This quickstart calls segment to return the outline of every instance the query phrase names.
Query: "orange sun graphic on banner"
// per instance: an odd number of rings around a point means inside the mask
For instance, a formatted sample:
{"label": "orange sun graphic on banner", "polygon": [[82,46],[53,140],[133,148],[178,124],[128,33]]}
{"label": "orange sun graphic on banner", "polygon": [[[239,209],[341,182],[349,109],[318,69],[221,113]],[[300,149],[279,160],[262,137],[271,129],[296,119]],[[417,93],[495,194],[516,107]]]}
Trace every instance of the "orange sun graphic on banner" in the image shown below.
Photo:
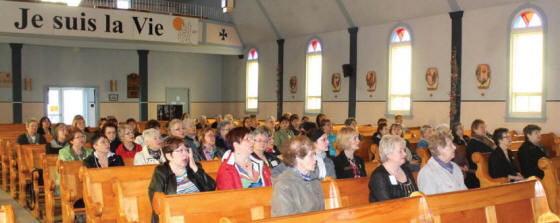
{"label": "orange sun graphic on banner", "polygon": [[176,17],[173,21],[173,25],[174,29],[176,29],[178,31],[182,30],[182,26],[184,25],[184,20],[182,18],[178,17]]}

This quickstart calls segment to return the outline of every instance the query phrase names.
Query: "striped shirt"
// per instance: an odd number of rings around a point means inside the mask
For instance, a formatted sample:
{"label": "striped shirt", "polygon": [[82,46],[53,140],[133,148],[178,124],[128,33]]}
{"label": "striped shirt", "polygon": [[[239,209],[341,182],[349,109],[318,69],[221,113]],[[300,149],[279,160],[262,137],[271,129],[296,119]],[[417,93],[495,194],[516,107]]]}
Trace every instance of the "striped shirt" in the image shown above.
{"label": "striped shirt", "polygon": [[188,177],[186,170],[184,174],[180,176],[176,176],[177,186],[177,194],[195,193],[200,191],[195,184],[192,183],[188,178]]}

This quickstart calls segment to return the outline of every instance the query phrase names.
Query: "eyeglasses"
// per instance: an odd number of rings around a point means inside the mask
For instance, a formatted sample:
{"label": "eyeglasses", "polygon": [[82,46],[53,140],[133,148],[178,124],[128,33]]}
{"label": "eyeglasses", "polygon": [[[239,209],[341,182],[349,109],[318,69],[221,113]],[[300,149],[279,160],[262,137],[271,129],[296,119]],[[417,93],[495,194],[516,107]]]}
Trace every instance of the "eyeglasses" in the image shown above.
{"label": "eyeglasses", "polygon": [[255,139],[254,142],[257,143],[266,143],[270,140],[266,139],[263,140],[259,139]]}
{"label": "eyeglasses", "polygon": [[172,152],[174,153],[178,153],[183,152],[188,153],[189,151],[189,149],[183,145],[181,146],[177,149]]}

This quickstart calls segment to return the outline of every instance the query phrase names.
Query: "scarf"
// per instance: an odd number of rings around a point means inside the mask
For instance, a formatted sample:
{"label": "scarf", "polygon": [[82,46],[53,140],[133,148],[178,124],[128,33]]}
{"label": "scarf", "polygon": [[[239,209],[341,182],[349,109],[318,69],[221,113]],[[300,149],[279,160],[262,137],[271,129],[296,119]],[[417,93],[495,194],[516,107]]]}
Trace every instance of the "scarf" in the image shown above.
{"label": "scarf", "polygon": [[302,174],[298,169],[294,167],[289,167],[293,170],[305,181],[311,181],[313,180],[309,173],[306,175]]}
{"label": "scarf", "polygon": [[487,136],[481,136],[476,134],[472,134],[472,139],[474,139],[480,142],[481,142],[487,146],[492,149],[495,149],[497,147],[493,141]]}
{"label": "scarf", "polygon": [[324,152],[320,152],[322,153],[316,154],[317,160],[317,167],[315,168],[318,168],[318,175],[319,179],[324,179],[326,176],[326,168],[324,160],[325,156],[326,158],[326,153]]}
{"label": "scarf", "polygon": [[147,150],[150,156],[152,156],[154,159],[159,160],[161,156],[161,150],[157,150],[155,151],[148,148]]}

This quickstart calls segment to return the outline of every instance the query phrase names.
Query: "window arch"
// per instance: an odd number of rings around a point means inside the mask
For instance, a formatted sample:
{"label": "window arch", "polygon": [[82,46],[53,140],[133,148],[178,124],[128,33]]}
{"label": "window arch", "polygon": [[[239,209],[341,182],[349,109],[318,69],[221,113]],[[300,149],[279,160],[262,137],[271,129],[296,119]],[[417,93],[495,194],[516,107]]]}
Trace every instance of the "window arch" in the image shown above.
{"label": "window arch", "polygon": [[323,50],[321,42],[317,39],[313,39],[307,44],[306,57],[306,82],[305,113],[321,113],[321,96],[322,86],[321,88],[322,80],[322,50]]}
{"label": "window arch", "polygon": [[508,106],[508,117],[513,118],[544,118],[543,114],[544,108],[544,42],[544,24],[542,14],[533,8],[527,8],[519,11],[514,17],[511,24],[509,58],[509,79]]}
{"label": "window arch", "polygon": [[389,46],[389,65],[388,110],[388,114],[393,114],[410,115],[411,105],[411,74],[412,54],[411,35],[409,29],[403,26],[400,26],[392,31]]}
{"label": "window arch", "polygon": [[259,56],[259,52],[253,48],[248,51],[247,55],[246,70],[246,112],[257,112],[258,108],[258,90],[259,68],[259,61],[258,63]]}

